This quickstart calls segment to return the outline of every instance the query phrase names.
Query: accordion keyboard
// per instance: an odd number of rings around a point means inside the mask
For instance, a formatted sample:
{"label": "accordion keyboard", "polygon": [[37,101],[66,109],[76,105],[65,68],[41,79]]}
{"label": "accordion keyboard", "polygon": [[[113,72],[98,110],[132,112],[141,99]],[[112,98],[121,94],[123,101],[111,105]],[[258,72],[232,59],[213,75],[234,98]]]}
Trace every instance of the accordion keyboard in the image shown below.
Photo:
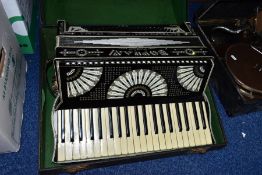
{"label": "accordion keyboard", "polygon": [[207,102],[203,100],[193,101],[173,103],[136,105],[128,106],[106,107],[100,108],[72,109],[58,110],[54,112],[54,121],[53,126],[56,132],[56,158],[58,163],[64,163],[69,162],[113,158],[124,156],[130,156],[138,154],[145,154],[167,150],[171,150],[208,145],[212,144],[212,132],[210,126],[210,121],[209,106]]}

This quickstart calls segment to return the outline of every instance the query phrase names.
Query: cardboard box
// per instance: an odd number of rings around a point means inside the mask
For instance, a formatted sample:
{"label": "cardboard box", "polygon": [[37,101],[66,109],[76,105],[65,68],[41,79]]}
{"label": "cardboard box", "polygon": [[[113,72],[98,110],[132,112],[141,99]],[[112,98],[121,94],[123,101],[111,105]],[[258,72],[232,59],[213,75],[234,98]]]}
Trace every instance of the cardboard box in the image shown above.
{"label": "cardboard box", "polygon": [[16,35],[17,39],[24,54],[32,54],[34,51],[34,44],[35,30],[36,24],[35,26],[36,13],[37,9],[36,7],[37,1],[33,0],[1,0],[9,20]]}
{"label": "cardboard box", "polygon": [[26,74],[27,66],[26,61],[24,57],[21,52],[20,48],[17,42],[15,35],[12,30],[10,24],[3,8],[2,4],[0,2],[0,50],[1,48],[0,55],[0,112],[0,153],[15,152],[19,150],[20,144],[21,127],[23,115],[23,105],[25,96],[26,78]]}

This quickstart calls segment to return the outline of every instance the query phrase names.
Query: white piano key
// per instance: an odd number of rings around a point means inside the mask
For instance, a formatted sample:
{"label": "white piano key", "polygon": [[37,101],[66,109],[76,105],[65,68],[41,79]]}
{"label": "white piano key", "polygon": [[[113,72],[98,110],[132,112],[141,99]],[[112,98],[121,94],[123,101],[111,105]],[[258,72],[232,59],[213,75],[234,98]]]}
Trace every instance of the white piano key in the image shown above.
{"label": "white piano key", "polygon": [[140,135],[141,151],[143,152],[147,152],[147,145],[145,132],[144,128],[143,115],[142,107],[140,104],[138,107],[137,105],[138,111],[139,122],[140,128]]}
{"label": "white piano key", "polygon": [[91,140],[90,125],[90,110],[93,110],[91,109],[86,109],[84,110],[85,114],[86,119],[85,117],[86,125],[85,123],[86,129],[86,136],[87,140],[86,142],[87,150],[87,154],[88,158],[93,158],[94,156],[94,140]]}
{"label": "white piano key", "polygon": [[78,118],[78,109],[73,109],[73,127],[74,125],[73,129],[74,135],[73,150],[73,159],[80,159],[80,149],[79,134]]}
{"label": "white piano key", "polygon": [[207,144],[212,144],[212,139],[210,127],[209,120],[209,114],[207,112],[207,107],[205,102],[203,100],[202,104],[205,118],[206,123],[206,127],[205,132]]}
{"label": "white piano key", "polygon": [[62,123],[64,119],[62,119],[62,112],[65,112],[60,110],[54,113],[54,117],[57,117],[58,118],[57,123],[57,129],[58,141],[57,160],[58,162],[63,161],[65,161],[66,158],[65,157],[66,152],[65,151],[65,144],[66,143],[62,142],[62,139],[64,132],[62,129]]}
{"label": "white piano key", "polygon": [[94,134],[94,156],[97,157],[101,157],[101,143],[99,138],[99,134],[98,119],[99,112],[97,111],[100,109],[96,108],[91,109],[93,110],[92,115],[93,113],[93,118]]}
{"label": "white piano key", "polygon": [[139,136],[137,136],[136,127],[135,112],[134,106],[129,106],[128,108],[129,112],[128,110],[129,117],[131,120],[131,124],[130,122],[131,126],[130,129],[131,131],[129,132],[132,132],[133,136],[134,145],[135,153],[137,153],[141,152],[141,148]]}
{"label": "white piano key", "polygon": [[147,108],[149,107],[143,106],[144,109],[145,107],[144,111],[145,109],[145,114],[147,119],[147,123],[148,133],[146,136],[147,148],[148,151],[153,151],[154,149],[153,143],[152,132],[153,132],[151,127],[151,123],[149,117],[150,117],[148,111],[147,113]]}
{"label": "white piano key", "polygon": [[72,160],[73,158],[73,145],[70,138],[70,123],[69,116],[70,118],[69,110],[65,110],[65,143],[66,157],[65,155],[66,160]]}
{"label": "white piano key", "polygon": [[203,130],[203,125],[201,117],[200,109],[199,104],[199,102],[195,102],[196,110],[199,123],[199,132],[201,145],[206,145],[207,143],[204,128]]}
{"label": "white piano key", "polygon": [[82,140],[80,142],[80,158],[82,159],[86,159],[87,157],[87,152],[86,147],[87,149],[86,143],[87,139],[86,138],[86,120],[85,120],[86,118],[84,109],[82,109],[78,112],[81,112],[82,128],[81,127],[82,131]]}
{"label": "white piano key", "polygon": [[107,141],[107,130],[106,119],[105,108],[101,108],[101,112],[102,126],[102,133],[101,148],[101,156],[108,156],[108,152]]}
{"label": "white piano key", "polygon": [[128,154],[127,145],[127,139],[126,135],[127,137],[126,130],[125,115],[124,107],[120,107],[120,111],[121,125],[122,136],[121,141],[121,150],[122,154]]}
{"label": "white piano key", "polygon": [[[170,130],[169,126],[168,122],[169,123],[167,114],[166,104],[159,104],[162,105],[163,115],[165,122],[166,133],[164,133],[165,138],[166,146],[167,149],[171,149],[173,148],[173,144],[172,142]],[[177,143],[177,142],[175,139],[174,145],[178,144]]]}
{"label": "white piano key", "polygon": [[[187,103],[186,103],[182,104],[182,108],[184,109],[183,111],[184,119],[187,114],[187,117],[189,129],[187,132],[189,141],[189,145],[192,147],[196,145],[195,142],[194,136],[191,125],[190,118],[187,107]],[[183,106],[184,105],[184,108]]]}
{"label": "white piano key", "polygon": [[156,116],[157,120],[158,132],[159,142],[160,150],[165,150],[166,148],[165,137],[162,129],[160,115],[160,111],[159,104],[156,104],[155,107]]}
{"label": "white piano key", "polygon": [[198,130],[196,130],[195,120],[194,119],[194,115],[193,111],[192,104],[191,102],[187,102],[186,104],[188,113],[188,117],[189,121],[190,129],[193,133],[195,144],[196,146],[200,146],[201,144],[200,138]]}
{"label": "white piano key", "polygon": [[121,142],[119,136],[118,129],[117,114],[117,109],[116,107],[112,107],[112,113],[113,129],[114,137],[114,141],[115,155],[121,155]]}
{"label": "white piano key", "polygon": [[106,130],[107,128],[106,132],[107,136],[106,139],[107,137],[108,154],[110,156],[114,155],[115,153],[114,142],[114,138],[110,138],[110,134],[109,119],[109,110],[108,108],[104,108],[105,119],[106,123]]}
{"label": "white piano key", "polygon": [[184,146],[183,136],[182,131],[180,132],[179,130],[177,116],[176,112],[176,108],[175,103],[171,103],[169,104],[170,108],[171,118],[172,118],[173,124],[174,135],[176,135],[177,141],[177,145],[179,148],[183,148]]}
{"label": "white piano key", "polygon": [[[173,105],[170,104],[163,104],[163,109],[165,120],[168,121],[167,123],[166,121],[166,129],[168,132],[170,136],[172,147],[170,148],[177,149],[179,147],[178,144],[177,135],[179,135],[179,131],[176,131],[175,123],[174,118],[175,115],[174,114],[171,106]],[[180,144],[182,148],[183,145],[183,140],[179,142],[181,142]],[[180,132],[180,136],[182,140],[182,136]],[[169,117],[171,123],[169,124]],[[172,127],[172,131],[170,131],[171,128],[169,127]],[[170,116],[170,117],[168,116],[169,114]]]}
{"label": "white piano key", "polygon": [[130,109],[131,108],[127,107],[124,109],[126,110],[126,114],[124,114],[129,116],[127,116],[129,127],[129,135],[131,136],[127,137],[128,153],[130,154],[135,153],[134,139],[133,134],[132,123],[130,115]]}
{"label": "white piano key", "polygon": [[[152,137],[153,147],[155,151],[158,151],[160,149],[159,144],[159,139],[157,134],[155,134],[154,127],[153,117],[152,110],[152,105],[146,105],[146,111],[148,118],[148,124],[150,124],[151,133]],[[150,132],[149,130],[148,132]]]}
{"label": "white piano key", "polygon": [[191,118],[189,110],[186,102],[184,102],[182,106],[183,106],[184,110],[183,115],[184,113],[184,118],[187,114],[187,117],[189,129],[187,132],[188,133],[189,143],[191,147],[196,146],[195,142],[194,133],[192,129]]}
{"label": "white piano key", "polygon": [[182,103],[179,103],[178,105],[180,114],[182,127],[183,129],[182,128],[182,132],[184,147],[189,147],[191,144],[190,145],[191,141],[189,139],[188,134],[186,130],[185,118],[184,117],[183,108]]}

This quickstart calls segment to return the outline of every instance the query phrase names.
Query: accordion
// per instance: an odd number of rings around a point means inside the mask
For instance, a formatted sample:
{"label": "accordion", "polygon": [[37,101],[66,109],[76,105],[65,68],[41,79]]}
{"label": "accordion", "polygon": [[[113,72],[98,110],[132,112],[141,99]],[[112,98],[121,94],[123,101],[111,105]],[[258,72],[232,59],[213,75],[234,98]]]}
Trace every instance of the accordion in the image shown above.
{"label": "accordion", "polygon": [[54,62],[59,90],[59,95],[54,106],[52,121],[55,139],[54,162],[63,163],[86,161],[108,160],[118,158],[152,154],[202,146],[211,145],[216,142],[211,125],[211,116],[209,103],[204,93],[214,65],[212,56],[210,56],[207,49],[191,28],[189,23],[179,26],[172,25],[168,26],[67,26],[65,21],[59,21],[56,52]]}

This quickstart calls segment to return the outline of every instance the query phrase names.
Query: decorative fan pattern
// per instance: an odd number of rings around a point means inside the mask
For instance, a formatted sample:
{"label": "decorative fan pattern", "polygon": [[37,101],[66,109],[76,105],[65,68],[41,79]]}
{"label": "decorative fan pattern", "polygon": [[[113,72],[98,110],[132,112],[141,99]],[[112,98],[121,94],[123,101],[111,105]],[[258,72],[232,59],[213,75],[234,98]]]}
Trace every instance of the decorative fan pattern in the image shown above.
{"label": "decorative fan pattern", "polygon": [[164,78],[159,74],[153,71],[145,69],[136,69],[138,70],[133,70],[125,73],[120,76],[113,82],[109,88],[107,95],[108,100],[109,99],[118,99],[131,97],[140,96],[167,96],[168,91],[167,86],[167,84]]}
{"label": "decorative fan pattern", "polygon": [[178,81],[182,87],[183,87],[188,90],[193,92],[197,92],[200,90],[202,83],[205,71],[204,67],[202,66],[195,66],[192,65],[188,66],[178,66],[177,71],[177,77]]}
{"label": "decorative fan pattern", "polygon": [[91,90],[92,88],[96,86],[96,85],[99,81],[103,71],[103,68],[101,67],[86,67],[82,69],[76,68],[71,69],[66,75],[67,77],[67,93],[68,97],[74,97],[82,95],[87,92]]}

